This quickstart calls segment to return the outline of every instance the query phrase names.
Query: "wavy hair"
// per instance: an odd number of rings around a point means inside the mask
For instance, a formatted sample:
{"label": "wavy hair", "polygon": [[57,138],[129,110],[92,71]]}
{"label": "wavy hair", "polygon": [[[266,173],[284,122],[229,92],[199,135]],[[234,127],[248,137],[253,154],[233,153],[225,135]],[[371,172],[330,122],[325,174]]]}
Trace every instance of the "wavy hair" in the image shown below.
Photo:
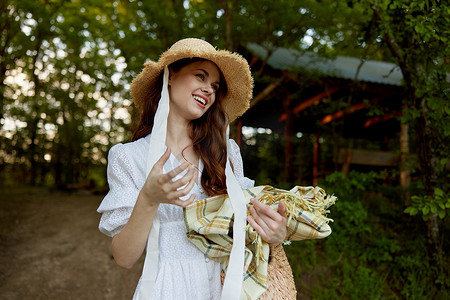
{"label": "wavy hair", "polygon": [[[193,143],[193,149],[203,162],[203,171],[201,177],[201,184],[206,193],[211,196],[226,193],[226,186],[225,167],[227,155],[226,152],[227,145],[226,136],[226,129],[228,122],[228,117],[221,104],[221,100],[227,92],[226,84],[223,76],[219,68],[220,76],[220,82],[219,89],[216,93],[216,101],[203,116],[190,122],[190,137]],[[149,100],[143,106],[140,116],[139,122],[133,133],[132,142],[151,133],[154,124],[153,123],[162,90],[163,78],[163,73],[157,79],[157,88],[149,93]],[[184,58],[173,63],[168,67],[175,72],[192,63],[206,60],[201,58]]]}

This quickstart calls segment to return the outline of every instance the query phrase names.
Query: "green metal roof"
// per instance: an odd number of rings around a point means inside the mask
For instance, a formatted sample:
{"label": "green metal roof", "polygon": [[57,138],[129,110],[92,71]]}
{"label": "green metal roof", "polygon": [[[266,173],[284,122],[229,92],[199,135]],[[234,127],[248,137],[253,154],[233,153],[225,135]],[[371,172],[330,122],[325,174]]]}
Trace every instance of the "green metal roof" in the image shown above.
{"label": "green metal roof", "polygon": [[[314,53],[310,52],[301,52],[293,49],[281,48],[274,48],[267,62],[272,68],[284,70],[294,70],[300,67],[311,70],[315,70],[328,76],[347,79],[364,81],[397,86],[402,85],[403,76],[400,70],[395,64],[379,61],[368,60],[364,61],[358,72],[358,68],[361,63],[361,59],[343,56],[338,56],[334,59],[329,59],[321,57]],[[265,47],[253,43],[249,43],[246,48],[257,56],[264,60],[268,56],[268,51]]]}

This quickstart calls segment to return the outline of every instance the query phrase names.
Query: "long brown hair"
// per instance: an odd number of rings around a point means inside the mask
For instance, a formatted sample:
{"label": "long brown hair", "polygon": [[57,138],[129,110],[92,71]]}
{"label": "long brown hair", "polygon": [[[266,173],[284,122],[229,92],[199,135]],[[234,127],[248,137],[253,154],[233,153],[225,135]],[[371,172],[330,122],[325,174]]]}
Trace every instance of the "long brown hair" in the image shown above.
{"label": "long brown hair", "polygon": [[[226,193],[226,180],[225,175],[226,153],[227,142],[226,139],[226,129],[228,122],[228,118],[221,104],[221,100],[227,92],[226,84],[223,76],[219,68],[220,76],[220,80],[219,89],[216,93],[216,101],[203,116],[198,119],[190,121],[190,137],[193,142],[193,149],[203,162],[203,170],[201,178],[201,184],[206,193],[211,196]],[[161,93],[163,80],[163,73],[158,77],[157,88],[149,93],[149,100],[143,105],[138,125],[133,133],[132,142],[151,133],[154,124],[153,123]],[[182,68],[192,63],[206,60],[201,58],[184,58],[173,63],[169,66],[172,71],[177,72]]]}

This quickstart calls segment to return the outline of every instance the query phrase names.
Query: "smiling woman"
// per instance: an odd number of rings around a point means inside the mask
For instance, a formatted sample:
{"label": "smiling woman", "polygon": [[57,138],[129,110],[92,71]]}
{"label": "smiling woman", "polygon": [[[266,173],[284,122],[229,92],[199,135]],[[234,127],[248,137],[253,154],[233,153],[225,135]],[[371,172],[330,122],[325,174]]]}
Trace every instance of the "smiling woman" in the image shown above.
{"label": "smiling woman", "polygon": [[[142,277],[135,292],[134,299],[208,299],[220,297],[222,288],[219,263],[209,261],[186,237],[181,209],[195,200],[227,192],[226,177],[235,177],[240,184],[239,189],[252,187],[254,182],[244,177],[242,162],[239,149],[234,141],[226,139],[227,125],[248,108],[252,92],[252,79],[247,62],[239,55],[225,51],[218,51],[208,43],[197,39],[186,39],[178,42],[162,55],[158,62],[149,62],[133,82],[130,91],[141,114],[139,123],[133,134],[133,143],[115,145],[109,152],[108,175],[110,190],[97,211],[103,213],[99,227],[102,232],[112,237],[112,252],[118,265],[129,268],[137,261],[147,247],[147,255]],[[227,156],[235,169],[226,176]]]}
{"label": "smiling woman", "polygon": [[[207,42],[196,39],[186,39],[177,42],[161,56],[158,62],[149,62],[131,84],[131,93],[136,105],[141,111],[140,121],[133,135],[133,142],[114,146],[109,152],[108,179],[110,190],[97,210],[103,213],[99,227],[102,232],[112,237],[112,253],[118,265],[130,269],[146,249],[146,257],[142,275],[133,299],[218,299],[222,296],[227,299],[236,299],[241,296],[243,276],[245,239],[244,232],[237,229],[246,226],[246,204],[242,190],[253,186],[255,182],[245,177],[239,148],[235,142],[227,139],[228,124],[248,109],[253,87],[251,73],[247,63],[240,55],[226,51],[217,50]],[[183,208],[196,200],[225,193],[229,194],[235,215],[233,231],[234,244],[230,257],[230,261],[222,290],[220,263],[209,259],[186,238],[183,217]],[[268,223],[278,234],[267,235],[270,243],[282,243],[285,234],[280,234],[286,226],[286,220],[274,212],[275,216],[256,218],[263,229]]]}

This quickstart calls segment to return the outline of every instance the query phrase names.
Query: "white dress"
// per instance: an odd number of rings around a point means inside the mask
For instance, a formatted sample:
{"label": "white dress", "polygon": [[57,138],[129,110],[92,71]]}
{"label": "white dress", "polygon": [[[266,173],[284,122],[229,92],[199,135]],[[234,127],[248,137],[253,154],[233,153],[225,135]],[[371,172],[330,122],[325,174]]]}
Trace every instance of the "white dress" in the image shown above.
{"label": "white dress", "polygon": [[[221,294],[220,264],[207,258],[186,238],[185,229],[181,207],[168,204],[161,204],[158,209],[158,214],[160,219],[159,250],[159,261],[158,272],[153,299],[176,300],[187,299],[191,300],[210,299],[219,299]],[[107,177],[110,189],[97,210],[102,215],[99,225],[99,231],[111,237],[119,233],[127,222],[131,214],[139,193],[146,179],[145,175],[150,135],[130,143],[116,145],[111,148],[108,157]],[[254,181],[244,177],[242,160],[239,147],[234,141],[230,140],[231,147],[230,152],[230,160],[234,168],[234,172],[238,181],[243,189],[254,187]],[[208,197],[200,185],[195,184],[192,190],[184,199],[188,199],[192,193],[196,193],[196,200]],[[164,167],[164,173],[180,165],[178,161],[172,154]],[[198,168],[202,171],[202,165],[201,160]],[[136,291],[142,282],[140,279]]]}

